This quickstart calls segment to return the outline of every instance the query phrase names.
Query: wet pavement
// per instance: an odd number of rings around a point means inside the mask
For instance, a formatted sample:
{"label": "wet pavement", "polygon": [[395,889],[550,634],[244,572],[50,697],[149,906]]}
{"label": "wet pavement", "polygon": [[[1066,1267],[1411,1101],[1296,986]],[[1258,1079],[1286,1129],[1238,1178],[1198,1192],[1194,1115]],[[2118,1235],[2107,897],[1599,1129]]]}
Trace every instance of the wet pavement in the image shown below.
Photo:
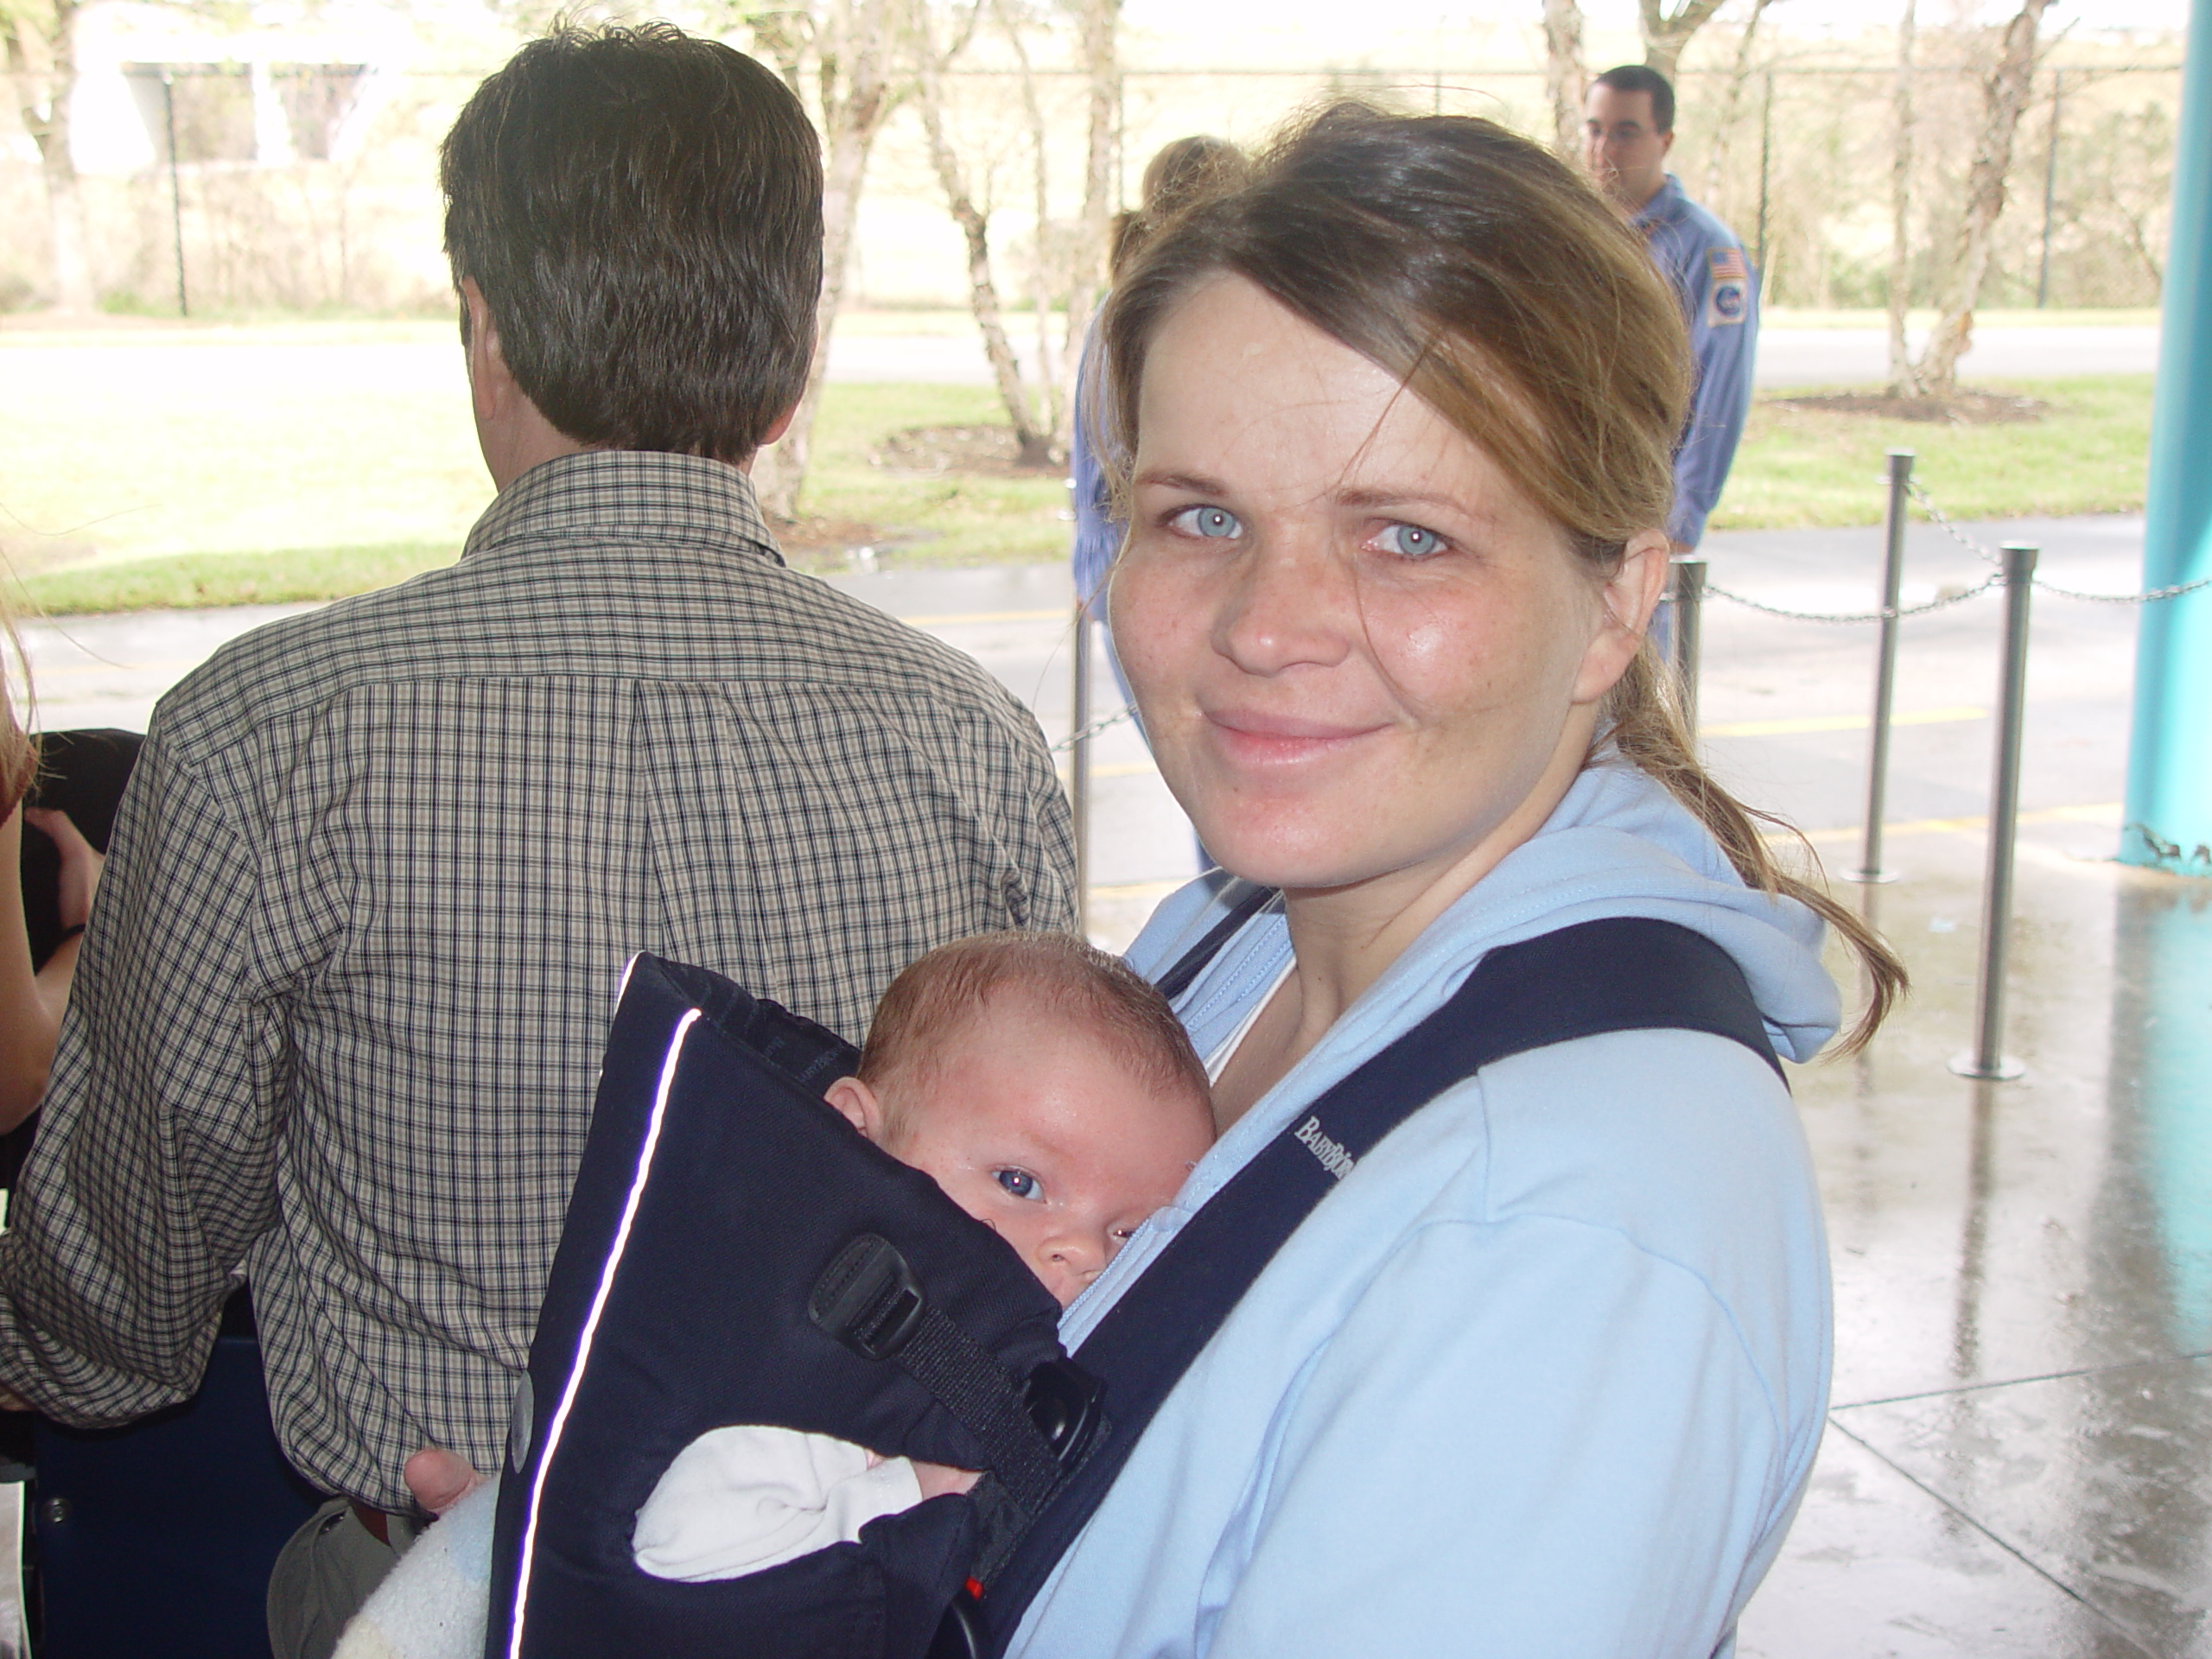
{"label": "wet pavement", "polygon": [[2051,822],[2024,829],[2005,1048],[2028,1066],[2018,1082],[1978,1084],[1948,1072],[1973,1021],[1982,836],[1934,829],[1895,839],[1913,874],[1863,896],[1915,970],[1914,998],[1864,1057],[1802,1070],[1795,1080],[1827,1196],[1837,1294],[1836,1367],[1830,1431],[1799,1521],[1742,1627],[1745,1659],[1964,1659],[2212,1656],[2212,882],[2121,868],[2084,849],[2083,823]]}
{"label": "wet pavement", "polygon": [[[2116,866],[2135,612],[2045,592],[2036,595],[2007,1046],[2028,1068],[2018,1082],[1975,1084],[1948,1071],[1972,1025],[2000,605],[1987,594],[1904,625],[1885,862],[1900,878],[1888,886],[1840,886],[1888,933],[1914,971],[1914,996],[1863,1057],[1800,1069],[1793,1078],[1827,1196],[1835,1267],[1838,1338],[1831,1427],[1798,1522],[1742,1624],[1743,1659],[2212,1659],[2212,883]],[[1708,758],[1738,790],[1805,825],[1831,869],[1858,862],[1874,630],[1776,617],[1716,597],[1707,607],[1700,701]],[[842,575],[835,581],[975,654],[1032,706],[1052,739],[1068,730],[1069,588],[1063,569],[1034,568]],[[29,631],[47,724],[141,724],[156,693],[255,615],[79,619]],[[1124,941],[1152,904],[1195,866],[1188,829],[1126,723],[1097,741],[1091,927],[1107,943]],[[1865,531],[1716,534],[1707,546],[1719,588],[1793,611],[1860,611],[1873,602],[1879,537]],[[2140,520],[2106,518],[1968,527],[1984,543],[2018,535],[2047,549],[2043,575],[2069,588],[2120,594],[2138,585]],[[1987,571],[1974,552],[1925,527],[1913,532],[1906,601],[1973,587]],[[1117,701],[1102,669],[1100,713]]]}

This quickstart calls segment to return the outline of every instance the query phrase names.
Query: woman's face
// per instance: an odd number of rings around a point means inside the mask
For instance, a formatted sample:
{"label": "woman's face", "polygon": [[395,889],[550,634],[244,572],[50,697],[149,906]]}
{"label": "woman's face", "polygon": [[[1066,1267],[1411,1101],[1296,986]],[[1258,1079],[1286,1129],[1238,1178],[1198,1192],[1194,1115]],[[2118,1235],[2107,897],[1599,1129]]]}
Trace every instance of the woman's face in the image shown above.
{"label": "woman's face", "polygon": [[1560,529],[1540,513],[1484,453],[1370,361],[1292,315],[1242,277],[1219,276],[1196,289],[1168,316],[1149,347],[1141,395],[1131,532],[1110,590],[1115,638],[1163,773],[1212,854],[1232,873],[1294,889],[1336,888],[1400,873],[1440,877],[1475,860],[1474,875],[1535,829],[1582,762],[1600,700],[1631,658],[1664,569],[1664,536],[1641,537],[1611,582],[1578,566]]}

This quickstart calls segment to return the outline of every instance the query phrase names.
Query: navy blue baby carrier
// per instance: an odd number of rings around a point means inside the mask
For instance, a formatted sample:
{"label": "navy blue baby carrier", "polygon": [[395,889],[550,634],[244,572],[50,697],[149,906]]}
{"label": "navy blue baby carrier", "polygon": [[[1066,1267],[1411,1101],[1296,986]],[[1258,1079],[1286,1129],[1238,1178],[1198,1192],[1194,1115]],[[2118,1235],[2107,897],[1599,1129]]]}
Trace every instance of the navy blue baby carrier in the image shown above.
{"label": "navy blue baby carrier", "polygon": [[[1691,1029],[1734,1039],[1780,1069],[1740,971],[1719,946],[1670,923],[1613,918],[1492,950],[1444,1007],[1319,1097],[1188,1222],[1070,1360],[1056,1341],[1057,1306],[1013,1250],[920,1175],[870,1146],[820,1096],[857,1058],[834,1035],[703,970],[642,957],[632,966],[610,1039],[594,1116],[511,1433],[495,1540],[486,1659],[824,1656],[891,1659],[972,1659],[1004,1651],[1032,1599],[1102,1499],[1147,1422],[1278,1247],[1352,1166],[1417,1108],[1496,1058],[1582,1036],[1644,1028]],[[867,1524],[858,1538],[740,1579],[692,1585],[652,1579],[631,1557],[634,1516],[677,1451],[710,1427],[739,1423],[780,1425],[986,1473],[972,1495],[938,1497]],[[1253,888],[1160,984],[1175,997],[1273,893]]]}

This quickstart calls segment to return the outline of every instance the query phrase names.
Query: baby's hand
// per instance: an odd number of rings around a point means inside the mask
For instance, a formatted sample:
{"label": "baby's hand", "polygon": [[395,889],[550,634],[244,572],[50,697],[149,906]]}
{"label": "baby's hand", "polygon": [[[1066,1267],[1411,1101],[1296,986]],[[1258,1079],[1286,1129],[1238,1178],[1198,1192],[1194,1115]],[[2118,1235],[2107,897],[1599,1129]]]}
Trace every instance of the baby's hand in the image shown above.
{"label": "baby's hand", "polygon": [[922,1497],[925,1500],[950,1493],[966,1493],[981,1479],[979,1472],[915,1459],[913,1466]]}

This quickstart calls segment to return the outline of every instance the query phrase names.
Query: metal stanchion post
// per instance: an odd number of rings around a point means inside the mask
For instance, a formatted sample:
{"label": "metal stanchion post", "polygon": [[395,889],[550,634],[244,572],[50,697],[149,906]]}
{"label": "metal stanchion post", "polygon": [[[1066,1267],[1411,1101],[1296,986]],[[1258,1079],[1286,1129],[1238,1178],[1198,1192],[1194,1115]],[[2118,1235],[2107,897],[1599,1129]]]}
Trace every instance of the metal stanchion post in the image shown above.
{"label": "metal stanchion post", "polygon": [[1897,874],[1883,869],[1882,844],[1900,599],[1907,513],[1908,487],[1916,457],[1914,450],[1889,450],[1885,563],[1870,759],[1868,795],[1861,863],[1849,876],[1860,883],[1894,881]]}
{"label": "metal stanchion post", "polygon": [[1090,745],[1092,621],[1089,607],[1078,599],[1075,610],[1071,698],[1071,801],[1073,826],[1077,915],[1079,931],[1087,932],[1090,779]]}
{"label": "metal stanchion post", "polygon": [[1678,555],[1670,562],[1674,606],[1672,655],[1678,693],[1688,734],[1694,740],[1697,728],[1698,679],[1701,625],[1701,604],[1707,569],[1707,561],[1698,555]]}
{"label": "metal stanchion post", "polygon": [[1952,1059],[1949,1069],[1960,1076],[1990,1081],[2014,1079],[2024,1074],[2024,1066],[2002,1053],[2003,1000],[2011,914],[2031,582],[2039,551],[2034,544],[2008,543],[2002,545],[2006,607],[2000,702],[1990,815],[1974,1048]]}

